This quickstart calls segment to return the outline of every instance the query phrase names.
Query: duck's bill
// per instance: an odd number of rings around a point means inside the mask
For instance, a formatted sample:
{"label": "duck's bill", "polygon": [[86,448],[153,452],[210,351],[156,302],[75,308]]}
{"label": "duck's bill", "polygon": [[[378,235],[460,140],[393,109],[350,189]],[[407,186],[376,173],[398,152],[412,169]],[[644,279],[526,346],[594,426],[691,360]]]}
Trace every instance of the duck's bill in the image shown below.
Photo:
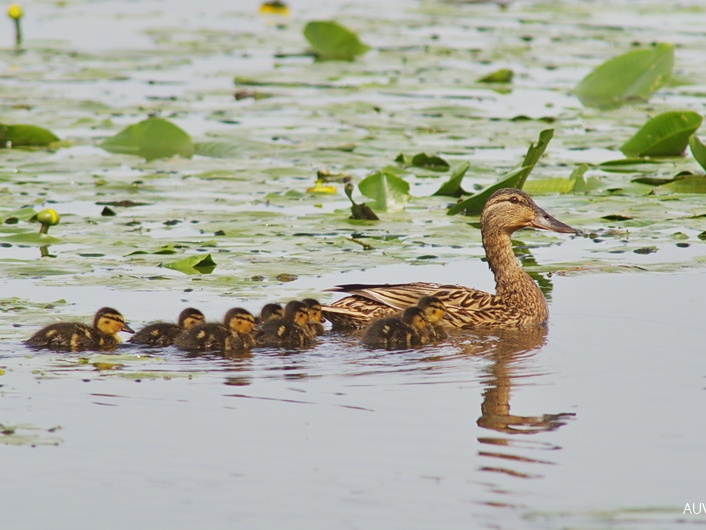
{"label": "duck's bill", "polygon": [[562,233],[576,233],[579,231],[572,227],[558,220],[540,208],[536,214],[535,219],[531,225],[535,228],[547,230]]}
{"label": "duck's bill", "polygon": [[123,327],[121,330],[122,332],[135,333],[134,329],[132,329],[126,322],[125,324],[124,322]]}

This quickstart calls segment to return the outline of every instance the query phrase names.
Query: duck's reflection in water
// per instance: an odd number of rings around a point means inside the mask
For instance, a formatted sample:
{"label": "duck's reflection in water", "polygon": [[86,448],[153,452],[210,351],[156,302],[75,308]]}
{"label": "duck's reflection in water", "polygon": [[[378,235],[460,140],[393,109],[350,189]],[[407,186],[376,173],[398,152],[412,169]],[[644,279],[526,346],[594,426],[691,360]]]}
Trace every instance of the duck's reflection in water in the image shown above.
{"label": "duck's reflection in water", "polygon": [[[554,431],[565,424],[575,413],[543,413],[531,416],[512,414],[510,405],[512,386],[521,381],[528,382],[530,378],[540,375],[529,366],[533,357],[546,343],[547,330],[543,327],[530,330],[497,330],[484,334],[474,333],[472,339],[462,345],[464,353],[482,356],[490,362],[481,375],[481,381],[485,388],[482,395],[481,414],[477,421],[477,426],[497,434],[478,437],[479,447],[478,453],[482,463],[479,469],[484,472],[526,479],[542,477],[541,467],[555,463],[545,458],[540,458],[530,453],[560,450],[561,446],[542,440],[530,440],[529,436]],[[504,491],[498,484],[490,483],[489,488],[496,493]],[[510,503],[488,502],[493,505]]]}

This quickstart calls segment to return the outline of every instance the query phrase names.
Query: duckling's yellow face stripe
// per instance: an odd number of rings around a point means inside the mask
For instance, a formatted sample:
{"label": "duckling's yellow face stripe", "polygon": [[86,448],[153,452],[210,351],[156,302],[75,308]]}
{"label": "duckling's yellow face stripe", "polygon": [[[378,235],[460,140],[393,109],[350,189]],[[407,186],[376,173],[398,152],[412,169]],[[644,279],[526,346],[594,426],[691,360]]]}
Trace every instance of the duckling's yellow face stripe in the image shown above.
{"label": "duckling's yellow face stripe", "polygon": [[184,319],[183,324],[183,329],[188,330],[195,326],[204,323],[204,315],[198,315],[194,314]]}
{"label": "duckling's yellow face stripe", "polygon": [[310,322],[318,323],[322,323],[322,310],[321,306],[312,306],[308,308],[308,314]]}
{"label": "duckling's yellow face stripe", "polygon": [[134,332],[125,322],[123,317],[118,314],[107,313],[100,316],[95,327],[100,331],[109,335],[114,335],[119,332],[123,331],[130,332]]}
{"label": "duckling's yellow face stripe", "polygon": [[236,332],[240,334],[247,334],[251,333],[255,326],[255,321],[253,315],[239,315],[232,318],[229,323],[231,330]]}
{"label": "duckling's yellow face stripe", "polygon": [[306,309],[301,309],[296,311],[294,318],[294,322],[300,326],[306,326],[309,320],[309,313]]}

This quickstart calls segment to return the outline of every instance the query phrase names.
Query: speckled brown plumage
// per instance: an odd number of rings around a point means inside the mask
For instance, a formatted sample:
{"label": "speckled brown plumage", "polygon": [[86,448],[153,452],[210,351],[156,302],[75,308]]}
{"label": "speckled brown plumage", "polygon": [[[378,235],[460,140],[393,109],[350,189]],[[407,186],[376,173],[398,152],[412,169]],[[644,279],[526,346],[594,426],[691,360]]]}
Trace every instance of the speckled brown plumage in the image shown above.
{"label": "speckled brown plumage", "polygon": [[364,326],[373,319],[388,315],[414,304],[423,296],[435,296],[446,306],[445,323],[458,328],[519,328],[543,325],[549,316],[545,298],[536,284],[522,268],[513,253],[511,242],[511,234],[520,228],[532,227],[562,233],[576,233],[575,229],[555,219],[535,204],[527,194],[519,190],[507,188],[496,191],[488,200],[481,214],[481,231],[488,264],[495,277],[496,293],[492,294],[482,291],[457,285],[418,282],[405,284],[383,284],[371,285],[355,284],[341,285],[328,290],[348,293],[350,295],[322,308],[323,312],[335,329],[357,328]]}
{"label": "speckled brown plumage", "polygon": [[165,322],[157,322],[147,325],[130,338],[127,342],[154,347],[165,347],[173,344],[176,339],[182,332],[200,324],[204,323],[204,316],[202,312],[194,308],[186,308],[180,314],[176,324]]}

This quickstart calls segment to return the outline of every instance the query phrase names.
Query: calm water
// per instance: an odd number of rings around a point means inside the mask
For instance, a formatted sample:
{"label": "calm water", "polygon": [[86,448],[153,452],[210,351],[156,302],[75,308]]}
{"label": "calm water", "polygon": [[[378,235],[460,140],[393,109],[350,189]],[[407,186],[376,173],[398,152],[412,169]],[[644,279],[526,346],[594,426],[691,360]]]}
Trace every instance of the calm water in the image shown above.
{"label": "calm water", "polygon": [[37,436],[37,446],[6,446],[0,453],[5,480],[0,483],[3,527],[42,528],[57,520],[71,521],[71,528],[123,528],[130,525],[219,528],[237,524],[252,528],[470,528],[552,527],[612,524],[621,528],[665,528],[680,521],[703,524],[703,516],[681,516],[686,502],[703,502],[702,453],[706,428],[699,418],[704,387],[702,318],[706,303],[692,287],[704,281],[704,272],[677,275],[629,274],[555,278],[551,322],[547,332],[455,337],[452,343],[410,352],[384,353],[367,351],[341,337],[328,337],[310,351],[287,355],[264,351],[240,360],[192,358],[167,350],[123,362],[125,366],[101,371],[74,355],[30,354],[11,340],[2,341],[2,422],[38,427],[17,432]]}
{"label": "calm water", "polygon": [[[1,246],[0,317],[0,529],[237,528],[354,529],[585,528],[658,529],[706,525],[706,515],[684,515],[685,503],[706,503],[703,475],[704,405],[704,272],[703,214],[698,197],[645,196],[629,179],[598,173],[602,188],[593,195],[544,195],[537,201],[561,218],[599,238],[527,235],[539,270],[566,270],[550,279],[550,325],[544,333],[463,334],[442,345],[395,353],[369,351],[347,337],[327,336],[313,349],[291,355],[261,350],[244,359],[190,358],[176,351],[124,348],[116,355],[64,355],[28,352],[20,342],[53,317],[84,318],[106,302],[122,310],[134,326],[175,316],[186,304],[201,308],[213,319],[235,304],[257,311],[266,301],[322,295],[322,288],[345,282],[446,281],[492,290],[492,278],[480,256],[477,232],[465,241],[466,220],[447,221],[442,203],[411,202],[409,218],[391,216],[371,231],[378,250],[363,257],[327,234],[318,241],[339,245],[349,253],[317,258],[312,242],[289,241],[276,230],[318,233],[333,219],[318,215],[349,207],[344,197],[286,202],[275,194],[306,189],[319,167],[350,171],[358,178],[391,162],[400,150],[448,153],[482,168],[468,185],[488,183],[519,159],[545,123],[510,119],[519,116],[556,118],[557,131],[539,176],[567,176],[574,164],[618,158],[617,145],[655,109],[646,106],[611,114],[581,109],[569,89],[596,64],[633,44],[665,38],[678,45],[678,83],[655,96],[655,106],[703,110],[703,12],[698,2],[679,2],[679,10],[648,2],[515,2],[506,11],[489,4],[458,7],[446,2],[387,1],[384,19],[373,1],[298,1],[287,32],[257,18],[257,2],[77,2],[27,5],[25,29],[30,51],[15,55],[8,20],[0,33],[3,121],[45,125],[76,144],[51,153],[3,150],[0,191],[12,207],[49,200],[64,216],[51,250],[59,258],[41,261],[35,245]],[[93,141],[162,108],[200,141],[215,137],[244,143],[242,157],[144,162],[99,151]],[[134,261],[125,223],[133,216],[144,223],[143,249],[183,240],[191,251],[217,229],[236,230],[238,221],[263,227],[220,242],[217,271],[207,279],[159,269],[160,257]],[[300,28],[306,20],[331,17],[358,27],[375,50],[351,69],[323,63],[309,69],[306,58],[274,59],[275,52],[304,50]],[[508,95],[472,86],[474,78],[494,66],[513,66],[517,81]],[[235,74],[273,81],[270,100],[234,102]],[[151,204],[106,221],[96,203],[99,194],[147,200]],[[295,270],[309,258],[316,262],[295,282],[246,282],[252,274]],[[197,180],[191,175],[225,169],[257,175],[251,180]],[[436,190],[439,180],[415,179],[412,194],[419,199]],[[285,85],[289,82],[336,83],[342,77],[343,91]],[[383,231],[411,234],[398,248],[381,241]],[[270,150],[284,130],[294,149]],[[320,149],[356,141],[355,153]],[[174,217],[203,221],[167,227],[162,222]],[[418,258],[433,251],[446,266]],[[342,261],[357,272],[333,273]],[[108,181],[105,189],[94,185],[94,173]],[[38,305],[63,299],[67,302],[45,310]],[[148,180],[144,190],[132,189],[137,179]],[[419,64],[401,55],[411,47]],[[261,199],[272,191],[273,208]]]}

